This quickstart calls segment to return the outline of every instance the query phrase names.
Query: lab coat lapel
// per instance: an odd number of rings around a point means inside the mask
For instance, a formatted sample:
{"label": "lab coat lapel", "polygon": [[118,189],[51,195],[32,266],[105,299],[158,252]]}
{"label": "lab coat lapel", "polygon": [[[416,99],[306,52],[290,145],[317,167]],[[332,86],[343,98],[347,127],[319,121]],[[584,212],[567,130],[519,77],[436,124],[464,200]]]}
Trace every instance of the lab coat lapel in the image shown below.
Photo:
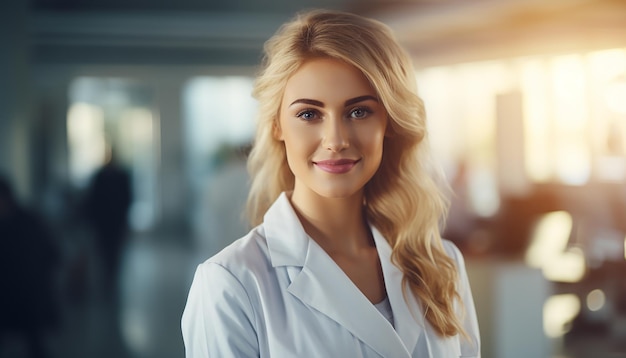
{"label": "lab coat lapel", "polygon": [[302,302],[327,316],[349,331],[356,337],[384,357],[410,357],[400,339],[389,322],[385,319],[336,264],[314,241],[310,240],[306,261],[300,273],[292,282],[287,290]]}
{"label": "lab coat lapel", "polygon": [[[402,281],[403,273],[391,261],[392,250],[388,242],[376,228],[371,227],[381,262],[387,292],[393,312],[395,328],[406,348],[409,352],[413,352],[420,336],[426,333],[426,324],[422,310],[417,301],[406,286],[407,296],[408,300],[405,300],[403,292],[404,285]],[[425,341],[429,347],[428,337],[425,335]]]}
{"label": "lab coat lapel", "polygon": [[[284,192],[264,216],[264,228],[271,260],[273,266],[287,266],[291,282],[287,290],[302,302],[330,318],[349,331],[356,337],[384,357],[411,357],[405,346],[390,324],[358,289],[326,252],[313,240],[307,236]],[[301,271],[295,268],[301,266]],[[392,308],[396,305],[392,302]]]}

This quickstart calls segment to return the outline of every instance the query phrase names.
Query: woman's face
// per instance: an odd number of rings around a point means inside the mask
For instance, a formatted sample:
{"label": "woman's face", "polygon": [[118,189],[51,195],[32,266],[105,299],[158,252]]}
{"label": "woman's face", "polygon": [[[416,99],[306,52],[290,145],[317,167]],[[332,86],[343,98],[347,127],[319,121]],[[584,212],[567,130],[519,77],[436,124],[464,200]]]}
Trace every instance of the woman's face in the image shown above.
{"label": "woman's face", "polygon": [[363,187],[372,177],[380,165],[383,151],[383,141],[387,124],[387,114],[375,91],[366,78],[357,68],[339,60],[326,58],[319,58],[305,62],[287,81],[279,113],[279,125],[275,133],[276,138],[284,142],[288,164],[295,177],[294,193],[298,192],[336,198],[362,194]]}

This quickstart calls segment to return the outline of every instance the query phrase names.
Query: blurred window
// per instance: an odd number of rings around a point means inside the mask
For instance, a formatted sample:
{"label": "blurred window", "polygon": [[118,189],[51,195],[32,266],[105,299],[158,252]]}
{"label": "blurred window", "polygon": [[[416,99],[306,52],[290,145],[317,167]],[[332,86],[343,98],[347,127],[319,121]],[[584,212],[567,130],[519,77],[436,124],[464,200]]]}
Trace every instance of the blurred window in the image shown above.
{"label": "blurred window", "polygon": [[499,208],[499,197],[496,173],[496,143],[495,139],[496,121],[496,99],[498,94],[510,91],[513,79],[507,63],[502,60],[480,63],[475,63],[423,69],[417,72],[417,81],[420,95],[425,103],[433,151],[438,163],[442,163],[447,176],[452,178],[462,164],[467,168],[466,178],[468,207],[476,214],[483,216],[493,215]]}
{"label": "blurred window", "polygon": [[256,102],[251,95],[253,83],[253,78],[249,77],[229,76],[219,77],[196,77],[188,81],[183,90],[183,105],[186,143],[190,174],[192,179],[201,179],[211,167],[212,161],[218,159],[214,156],[223,145],[237,146],[244,146],[250,144],[254,135],[256,111]]}
{"label": "blurred window", "polygon": [[214,253],[247,232],[248,228],[243,219],[243,210],[248,191],[248,179],[245,161],[246,152],[252,142],[254,136],[257,105],[251,94],[253,86],[253,78],[242,76],[215,76],[213,77],[196,77],[189,80],[183,90],[183,106],[185,129],[185,151],[187,158],[187,175],[191,190],[191,206],[192,226],[199,245],[204,248],[205,252]]}
{"label": "blurred window", "polygon": [[482,184],[473,186],[468,194],[472,201],[472,207],[477,214],[487,214],[497,209],[498,202],[497,153],[505,148],[498,148],[495,138],[497,124],[496,99],[499,95],[518,91],[522,93],[523,119],[522,148],[512,148],[524,155],[520,163],[505,163],[511,166],[519,165],[529,182],[554,182],[571,185],[581,185],[591,181],[626,181],[626,49],[607,50],[561,55],[545,55],[420,69],[416,74],[421,97],[425,100],[434,153],[448,174],[453,173],[462,161],[468,170],[467,179],[471,183],[473,177],[479,177]]}
{"label": "blurred window", "polygon": [[81,102],[73,102],[69,108],[67,120],[67,131],[69,151],[69,165],[70,175],[72,182],[76,187],[83,188],[87,186],[91,175],[101,166],[105,153],[104,122],[104,118],[103,109],[97,105]]}
{"label": "blurred window", "polygon": [[92,176],[104,163],[107,146],[113,147],[117,161],[131,172],[133,184],[133,202],[130,209],[130,226],[135,230],[147,230],[154,224],[157,213],[157,157],[158,150],[153,109],[153,91],[149,86],[131,79],[102,77],[78,77],[70,84],[69,97],[70,102],[67,123],[70,180],[77,189],[83,190],[88,186]]}

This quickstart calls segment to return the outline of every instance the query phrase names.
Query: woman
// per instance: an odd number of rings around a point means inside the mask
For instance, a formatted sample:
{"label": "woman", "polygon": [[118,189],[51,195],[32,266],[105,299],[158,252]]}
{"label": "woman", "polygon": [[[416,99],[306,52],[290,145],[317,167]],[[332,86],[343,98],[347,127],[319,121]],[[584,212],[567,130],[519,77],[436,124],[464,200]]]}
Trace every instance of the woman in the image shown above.
{"label": "woman", "polygon": [[266,44],[264,69],[256,81],[254,93],[260,104],[256,139],[248,161],[252,182],[248,205],[250,219],[255,229],[198,267],[181,322],[187,357],[480,357],[480,347],[476,316],[462,257],[455,245],[440,238],[439,225],[446,213],[446,201],[430,174],[425,117],[422,101],[416,95],[412,64],[384,24],[351,14],[328,11],[314,11],[302,14],[283,26]]}

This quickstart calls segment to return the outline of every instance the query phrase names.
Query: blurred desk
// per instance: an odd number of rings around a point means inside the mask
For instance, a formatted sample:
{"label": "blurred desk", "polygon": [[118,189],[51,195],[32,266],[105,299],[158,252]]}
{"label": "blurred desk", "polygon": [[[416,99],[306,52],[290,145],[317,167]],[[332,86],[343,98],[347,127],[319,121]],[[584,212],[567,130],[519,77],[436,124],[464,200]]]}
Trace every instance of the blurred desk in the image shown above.
{"label": "blurred desk", "polygon": [[544,333],[543,324],[543,306],[550,293],[550,284],[543,276],[540,270],[528,267],[521,261],[511,261],[491,259],[474,259],[467,257],[466,265],[473,293],[480,326],[483,358],[532,358],[550,357],[551,353],[549,342]]}

